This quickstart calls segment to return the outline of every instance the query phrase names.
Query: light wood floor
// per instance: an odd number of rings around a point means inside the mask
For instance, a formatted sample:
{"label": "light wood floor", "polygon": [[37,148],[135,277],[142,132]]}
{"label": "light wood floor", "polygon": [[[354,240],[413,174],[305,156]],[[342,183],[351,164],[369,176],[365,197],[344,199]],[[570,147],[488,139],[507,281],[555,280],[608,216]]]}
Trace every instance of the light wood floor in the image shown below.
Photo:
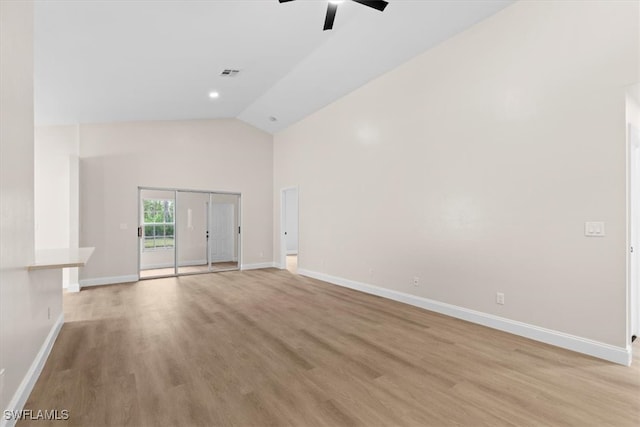
{"label": "light wood floor", "polygon": [[[631,369],[397,303],[273,269],[150,280],[132,284],[97,287],[65,295],[65,324],[25,409],[69,409],[71,419],[58,425],[90,426],[353,426],[640,426],[640,357]],[[44,421],[36,421],[35,426],[50,425]]]}
{"label": "light wood floor", "polygon": [[286,268],[289,272],[293,274],[297,274],[297,255],[287,255],[286,258]]}

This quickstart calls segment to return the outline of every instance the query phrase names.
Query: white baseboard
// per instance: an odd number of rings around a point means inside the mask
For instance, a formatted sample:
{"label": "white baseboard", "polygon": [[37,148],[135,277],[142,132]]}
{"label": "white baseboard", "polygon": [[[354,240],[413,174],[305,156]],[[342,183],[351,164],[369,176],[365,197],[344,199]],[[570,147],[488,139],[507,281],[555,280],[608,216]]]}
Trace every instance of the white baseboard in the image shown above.
{"label": "white baseboard", "polygon": [[66,289],[69,292],[80,292],[80,284],[78,283],[69,283]]}
{"label": "white baseboard", "polygon": [[[15,412],[22,410],[39,377],[64,322],[64,316],[62,312],[54,324],[22,381],[5,410]],[[6,420],[3,416],[0,422],[0,427],[12,427],[16,424],[17,420]]]}
{"label": "white baseboard", "polygon": [[630,348],[619,347],[573,335],[532,325],[469,309],[437,301],[367,284],[304,269],[298,269],[298,274],[324,281],[333,284],[394,300],[425,309],[520,336],[616,363],[629,366],[632,359],[632,353]]}
{"label": "white baseboard", "polygon": [[113,284],[126,283],[137,282],[139,279],[137,275],[128,275],[124,276],[104,277],[99,278],[83,279],[78,282],[81,288],[93,286],[99,286]]}
{"label": "white baseboard", "polygon": [[267,262],[263,263],[245,264],[241,265],[241,270],[249,270],[260,269],[271,268],[275,267],[275,263],[273,262]]}

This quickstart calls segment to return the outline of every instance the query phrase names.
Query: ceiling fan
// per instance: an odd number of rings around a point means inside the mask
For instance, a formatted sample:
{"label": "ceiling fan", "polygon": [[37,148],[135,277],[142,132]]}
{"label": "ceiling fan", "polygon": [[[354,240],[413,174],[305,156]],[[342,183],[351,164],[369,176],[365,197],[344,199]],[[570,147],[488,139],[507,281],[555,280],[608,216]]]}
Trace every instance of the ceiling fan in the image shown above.
{"label": "ceiling fan", "polygon": [[[344,0],[329,0],[323,30],[331,30],[333,27],[333,25],[338,6]],[[383,0],[351,0],[353,1],[380,11],[384,10],[388,4],[388,2]],[[283,3],[292,1],[294,0],[279,0],[280,3]]]}

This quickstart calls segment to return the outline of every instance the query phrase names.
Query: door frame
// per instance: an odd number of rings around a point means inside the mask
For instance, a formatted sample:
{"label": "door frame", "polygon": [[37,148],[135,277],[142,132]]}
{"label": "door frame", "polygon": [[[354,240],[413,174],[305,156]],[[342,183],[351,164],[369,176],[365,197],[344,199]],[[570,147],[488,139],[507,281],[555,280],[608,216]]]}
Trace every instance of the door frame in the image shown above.
{"label": "door frame", "polygon": [[628,149],[628,223],[629,227],[627,251],[628,269],[628,277],[627,296],[628,300],[627,315],[627,328],[626,332],[628,348],[632,348],[631,344],[632,336],[640,336],[640,130],[629,123],[627,127]]}
{"label": "door frame", "polygon": [[[137,197],[138,210],[137,225],[136,232],[138,233],[138,227],[143,227],[142,220],[142,203],[141,192],[145,190],[154,191],[165,191],[174,193],[174,202],[175,206],[174,217],[174,248],[174,274],[149,277],[140,277],[141,265],[142,239],[137,236],[137,248],[138,268],[137,272],[138,280],[143,280],[167,277],[175,277],[198,274],[206,274],[211,273],[211,267],[209,264],[207,271],[187,273],[179,273],[178,256],[178,229],[177,225],[178,219],[178,192],[204,193],[209,195],[209,203],[211,203],[212,195],[218,194],[227,195],[233,195],[238,197],[238,210],[236,214],[237,218],[238,229],[234,231],[236,238],[236,242],[238,246],[237,253],[238,253],[237,268],[223,271],[229,271],[242,270],[243,249],[242,238],[242,230],[243,226],[242,221],[242,192],[210,190],[195,190],[179,188],[158,187],[138,186],[138,199]],[[208,263],[210,264],[210,242],[207,240],[207,253]],[[207,223],[208,228],[211,225]]]}
{"label": "door frame", "polygon": [[298,186],[281,187],[280,194],[280,231],[279,229],[280,236],[279,240],[280,242],[280,248],[278,256],[279,266],[280,269],[286,269],[287,265],[286,264],[287,249],[285,232],[286,224],[286,209],[287,205],[286,198],[286,192],[292,190],[296,190],[297,194],[297,200],[296,213],[298,221],[298,258],[300,254],[300,214],[299,210],[300,204],[300,192]]}

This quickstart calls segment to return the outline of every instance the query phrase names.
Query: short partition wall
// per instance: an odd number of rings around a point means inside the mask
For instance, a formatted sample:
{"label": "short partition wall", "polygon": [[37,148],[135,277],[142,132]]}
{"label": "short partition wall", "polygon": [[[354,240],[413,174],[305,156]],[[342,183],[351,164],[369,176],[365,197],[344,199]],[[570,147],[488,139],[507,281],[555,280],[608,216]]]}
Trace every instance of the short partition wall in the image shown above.
{"label": "short partition wall", "polygon": [[139,187],[139,226],[138,230],[139,278],[143,279],[234,270],[240,269],[240,210],[241,194],[221,192]]}

